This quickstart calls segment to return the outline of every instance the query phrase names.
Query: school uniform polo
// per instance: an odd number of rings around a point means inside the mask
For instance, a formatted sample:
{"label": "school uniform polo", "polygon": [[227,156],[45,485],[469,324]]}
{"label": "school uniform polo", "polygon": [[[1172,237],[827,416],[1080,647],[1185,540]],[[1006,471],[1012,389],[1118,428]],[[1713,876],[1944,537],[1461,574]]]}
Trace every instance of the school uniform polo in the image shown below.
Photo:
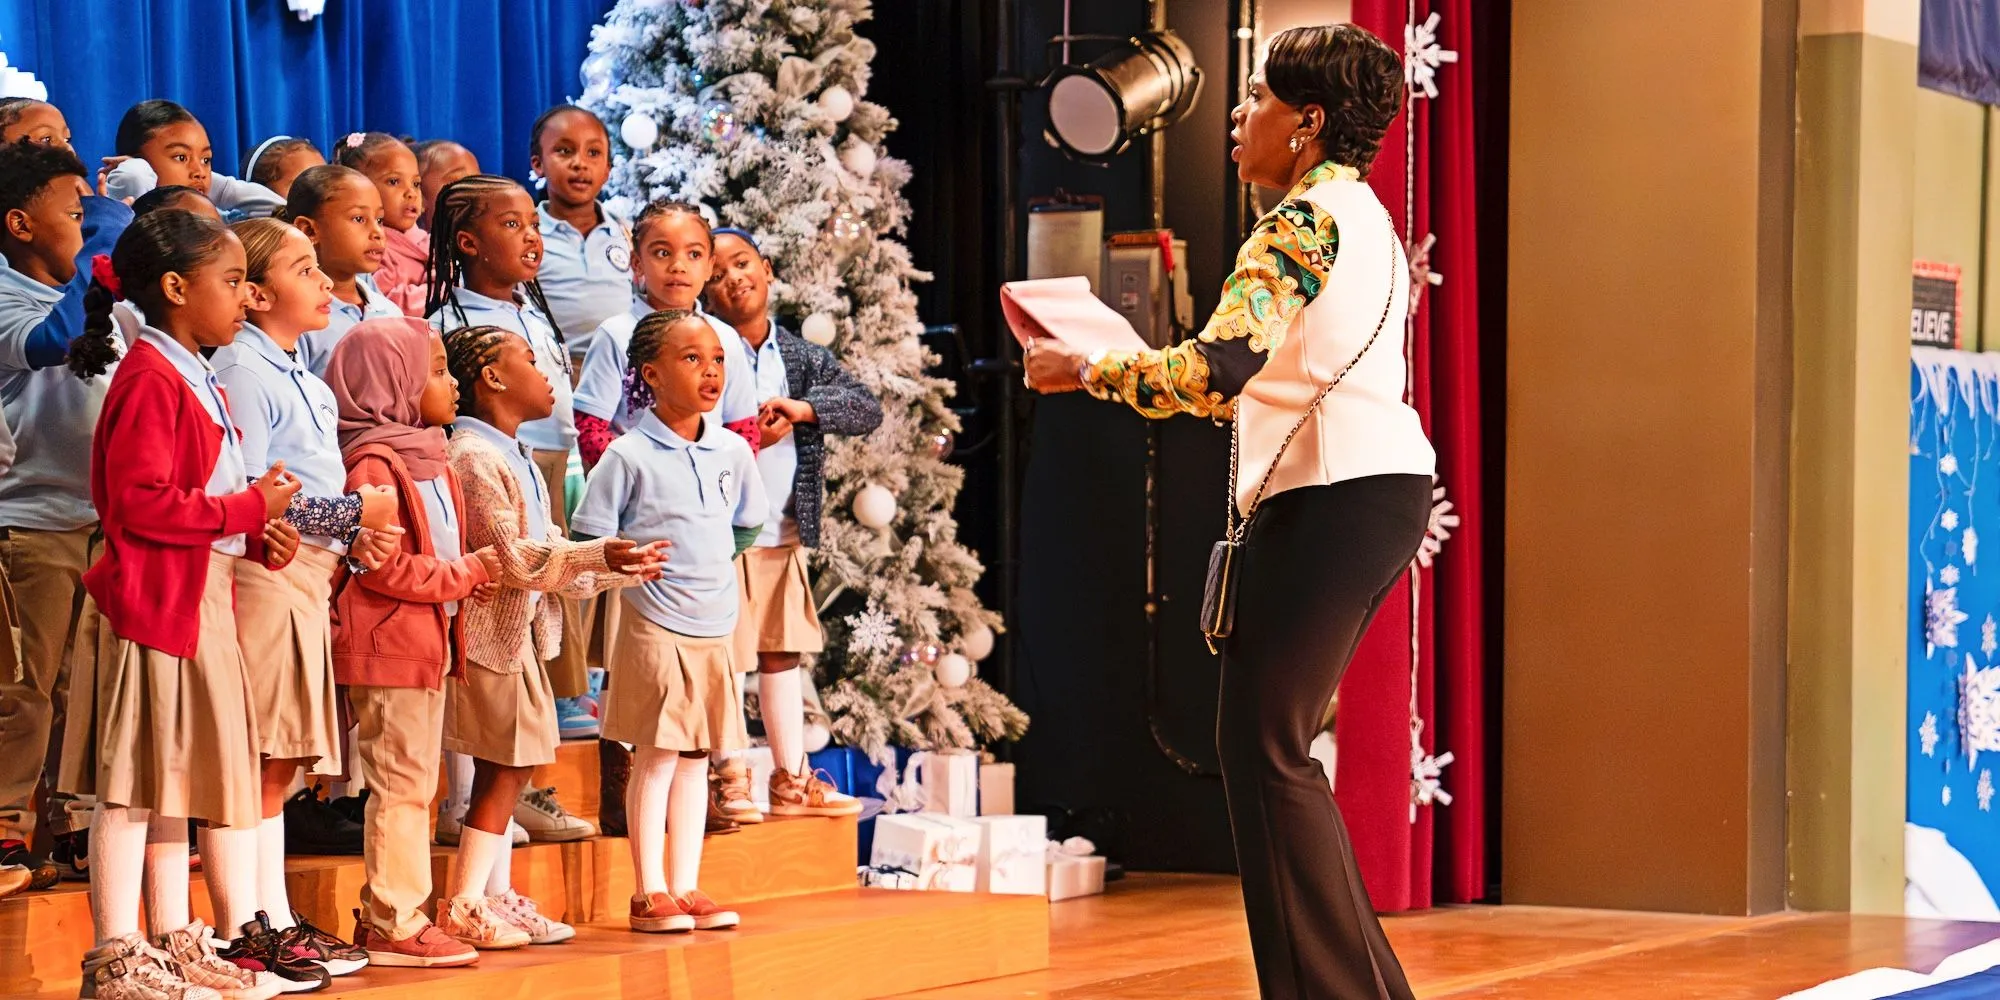
{"label": "school uniform polo", "polygon": [[[526,510],[525,536],[532,541],[547,542],[550,535],[550,507],[548,487],[541,478],[534,463],[532,449],[524,440],[508,436],[492,425],[476,418],[462,415],[454,419],[453,432],[474,434],[484,439],[499,452],[518,481]],[[540,600],[540,591],[529,591],[530,608]]]}
{"label": "school uniform polo", "polygon": [[402,317],[404,313],[378,286],[372,274],[360,274],[355,276],[357,289],[363,299],[360,305],[349,303],[337,297],[332,300],[328,325],[321,330],[308,332],[299,341],[300,360],[311,373],[323,379],[330,362],[333,350],[351,328],[367,319]]}
{"label": "school uniform polo", "polygon": [[[629,411],[624,402],[624,386],[631,337],[639,320],[655,310],[643,299],[634,299],[628,311],[611,317],[602,322],[592,340],[574,396],[576,410],[607,421],[619,435],[630,431],[639,421],[640,413]],[[758,404],[753,371],[747,361],[745,346],[735,330],[706,312],[697,311],[714,329],[725,351],[725,379],[723,397],[708,418],[725,425],[756,417]]]}
{"label": "school uniform polo", "polygon": [[73,531],[98,521],[89,493],[89,464],[93,434],[116,364],[99,376],[80,380],[64,365],[34,368],[28,358],[30,336],[64,294],[61,289],[42,284],[13,269],[0,258],[0,412],[9,426],[22,429],[13,465],[0,478],[0,525],[40,531]]}
{"label": "school uniform polo", "polygon": [[[433,545],[433,553],[438,560],[448,562],[463,557],[462,530],[453,501],[451,487],[446,477],[439,476],[432,479],[417,482],[417,488]],[[445,605],[447,615],[457,614],[458,601],[448,601]]]}
{"label": "school uniform polo", "polygon": [[[798,466],[797,438],[795,434],[788,435],[757,450],[756,462],[771,503],[770,519],[754,543],[759,548],[798,543],[798,529],[792,514],[792,499]],[[776,321],[767,321],[771,325],[761,347],[751,349],[746,338],[742,343],[758,406],[774,398],[786,398],[789,394],[788,373],[780,350]]]}
{"label": "school uniform polo", "polygon": [[[197,354],[189,351],[169,335],[153,327],[140,328],[139,337],[157,349],[187,384],[206,414],[222,431],[221,444],[215,464],[203,488],[207,495],[217,498],[244,491],[248,482],[240,446],[240,437],[232,422],[222,386],[209,362]],[[238,533],[218,538],[210,547],[218,553],[241,557],[247,552],[246,535]]]}
{"label": "school uniform polo", "polygon": [[745,440],[706,420],[697,441],[685,440],[649,411],[642,415],[633,430],[612,443],[590,476],[584,496],[571,520],[577,533],[598,537],[621,536],[643,544],[664,539],[672,544],[661,578],[625,590],[632,607],[656,626],[684,635],[705,638],[727,636],[734,630],[739,608],[734,529],[762,527],[770,508],[751,452]]}
{"label": "school uniform polo", "polygon": [[[211,360],[228,398],[244,467],[260,475],[279,460],[301,483],[301,495],[311,498],[337,498],[346,495],[346,472],[338,439],[338,405],[331,388],[256,326],[245,323],[233,343],[218,350]],[[305,534],[302,541],[338,553],[346,552],[346,540],[325,535]]]}
{"label": "school uniform polo", "polygon": [[461,286],[455,290],[457,309],[448,302],[426,319],[443,332],[469,326],[492,325],[521,335],[533,351],[535,365],[548,379],[555,393],[555,409],[551,417],[522,424],[518,432],[519,440],[536,451],[570,451],[577,439],[572,400],[571,361],[567,350],[558,342],[554,326],[535,306],[522,302],[496,300]]}
{"label": "school uniform polo", "polygon": [[600,324],[621,311],[632,294],[632,250],[628,225],[600,204],[598,224],[586,233],[549,213],[546,201],[538,207],[539,227],[545,249],[538,279],[550,307],[555,325],[565,333],[566,345],[574,358],[584,356]]}

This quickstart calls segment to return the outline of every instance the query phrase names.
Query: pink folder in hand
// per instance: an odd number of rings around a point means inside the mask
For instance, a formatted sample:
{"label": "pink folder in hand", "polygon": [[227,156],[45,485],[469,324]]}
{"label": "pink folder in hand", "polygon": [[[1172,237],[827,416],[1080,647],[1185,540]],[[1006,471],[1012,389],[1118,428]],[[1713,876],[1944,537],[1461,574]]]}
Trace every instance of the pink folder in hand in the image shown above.
{"label": "pink folder in hand", "polygon": [[1036,339],[1049,338],[1060,340],[1089,353],[1101,350],[1143,351],[1149,348],[1124,318],[1091,293],[1088,279],[1081,276],[1013,281],[1002,285],[1000,296],[1003,313],[1018,341],[1024,346]]}

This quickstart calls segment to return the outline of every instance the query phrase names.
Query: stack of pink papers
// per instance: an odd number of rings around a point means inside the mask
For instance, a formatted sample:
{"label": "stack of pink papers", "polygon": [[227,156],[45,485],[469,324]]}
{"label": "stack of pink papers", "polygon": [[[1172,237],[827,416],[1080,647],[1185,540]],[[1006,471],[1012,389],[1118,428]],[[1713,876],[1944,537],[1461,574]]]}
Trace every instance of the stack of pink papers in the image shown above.
{"label": "stack of pink papers", "polygon": [[1003,313],[1018,341],[1024,346],[1037,339],[1056,339],[1090,353],[1102,350],[1144,351],[1149,348],[1127,321],[1093,294],[1085,277],[1073,276],[1008,282],[1002,285],[1000,296]]}

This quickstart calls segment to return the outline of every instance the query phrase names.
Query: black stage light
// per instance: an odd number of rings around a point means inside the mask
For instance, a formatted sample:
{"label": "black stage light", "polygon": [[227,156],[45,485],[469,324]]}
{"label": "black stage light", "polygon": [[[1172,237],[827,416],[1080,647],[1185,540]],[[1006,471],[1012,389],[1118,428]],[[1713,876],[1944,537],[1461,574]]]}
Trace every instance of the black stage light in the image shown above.
{"label": "black stage light", "polygon": [[1174,32],[1160,29],[1124,39],[1108,52],[1082,65],[1066,64],[1057,68],[1046,81],[1050,103],[1050,127],[1044,134],[1051,143],[1075,159],[1102,165],[1126,149],[1133,140],[1177,123],[1191,110],[1198,96],[1203,75],[1187,45]]}

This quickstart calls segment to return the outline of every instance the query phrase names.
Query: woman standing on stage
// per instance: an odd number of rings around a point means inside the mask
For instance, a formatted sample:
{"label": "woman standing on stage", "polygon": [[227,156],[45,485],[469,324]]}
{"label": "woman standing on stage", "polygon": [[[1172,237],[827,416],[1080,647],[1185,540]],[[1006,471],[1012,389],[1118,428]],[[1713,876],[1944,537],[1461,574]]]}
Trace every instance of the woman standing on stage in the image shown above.
{"label": "woman standing on stage", "polygon": [[1235,422],[1231,504],[1247,524],[1233,557],[1233,624],[1209,628],[1223,657],[1218,742],[1259,982],[1263,997],[1410,1000],[1412,992],[1368,900],[1342,820],[1308,746],[1367,625],[1412,558],[1426,530],[1435,457],[1416,413],[1404,401],[1406,371],[1401,342],[1410,279],[1400,240],[1386,210],[1363,179],[1403,101],[1402,61],[1383,41],[1351,24],[1290,29],[1273,37],[1244,102],[1232,111],[1233,156],[1241,180],[1290,192],[1258,222],[1239,252],[1214,314],[1196,338],[1163,350],[1082,354],[1057,339],[1035,341],[1026,354],[1027,384],[1040,392],[1083,390],[1159,419],[1179,413]]}

